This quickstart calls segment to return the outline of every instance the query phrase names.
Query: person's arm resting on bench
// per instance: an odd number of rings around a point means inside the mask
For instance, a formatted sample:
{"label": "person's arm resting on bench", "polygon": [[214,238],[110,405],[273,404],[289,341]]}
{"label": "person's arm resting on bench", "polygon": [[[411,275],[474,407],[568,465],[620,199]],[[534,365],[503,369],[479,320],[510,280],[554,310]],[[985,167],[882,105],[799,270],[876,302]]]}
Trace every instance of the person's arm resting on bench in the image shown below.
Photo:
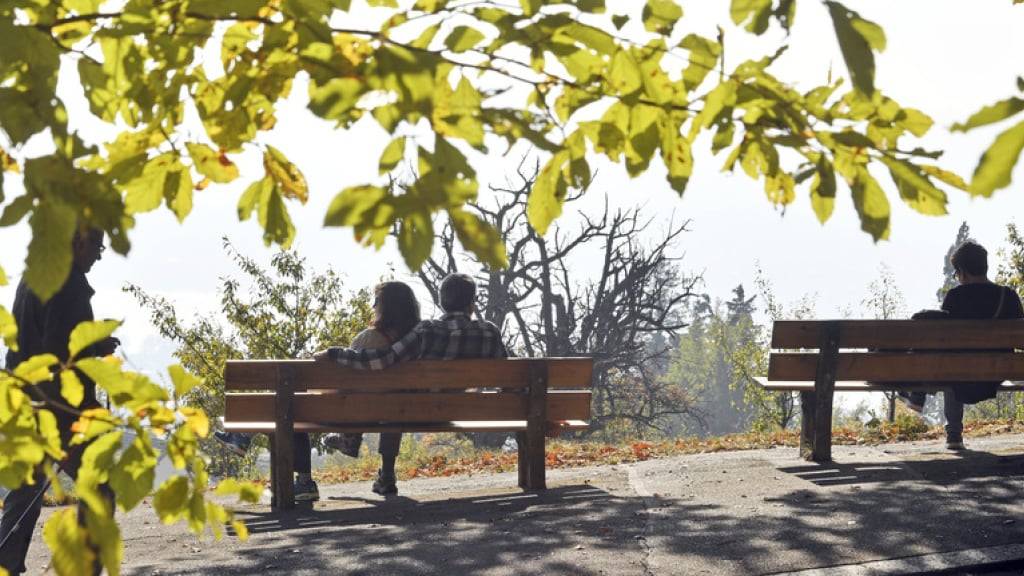
{"label": "person's arm resting on bench", "polygon": [[366,349],[356,350],[351,348],[333,347],[314,355],[314,359],[320,361],[333,361],[352,368],[363,370],[382,370],[398,362],[412,360],[419,358],[423,349],[421,332],[415,329],[387,348]]}

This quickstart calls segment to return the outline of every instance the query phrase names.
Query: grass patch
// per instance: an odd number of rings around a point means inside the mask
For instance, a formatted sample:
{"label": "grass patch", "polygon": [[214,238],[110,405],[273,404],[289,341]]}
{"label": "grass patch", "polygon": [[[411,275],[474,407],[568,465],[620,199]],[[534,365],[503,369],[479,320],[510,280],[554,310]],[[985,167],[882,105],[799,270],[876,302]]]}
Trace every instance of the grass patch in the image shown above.
{"label": "grass patch", "polygon": [[[628,439],[618,443],[610,443],[568,440],[550,440],[547,445],[546,460],[548,469],[620,464],[681,455],[799,446],[799,430],[781,430],[776,432],[735,434],[711,438],[685,438],[661,440]],[[467,440],[448,434],[427,434],[417,439],[405,434],[396,468],[400,480],[421,477],[444,477],[462,474],[485,474],[516,471],[518,459],[515,452],[474,449]],[[917,440],[936,440],[946,437],[942,426],[929,426],[917,417],[899,413],[895,422],[840,426],[833,429],[833,445],[874,445]],[[380,459],[364,445],[360,458],[331,457],[327,464],[314,472],[316,481],[326,484],[370,480],[375,477]],[[1024,423],[1008,420],[966,421],[964,434],[967,438],[1024,432]]]}

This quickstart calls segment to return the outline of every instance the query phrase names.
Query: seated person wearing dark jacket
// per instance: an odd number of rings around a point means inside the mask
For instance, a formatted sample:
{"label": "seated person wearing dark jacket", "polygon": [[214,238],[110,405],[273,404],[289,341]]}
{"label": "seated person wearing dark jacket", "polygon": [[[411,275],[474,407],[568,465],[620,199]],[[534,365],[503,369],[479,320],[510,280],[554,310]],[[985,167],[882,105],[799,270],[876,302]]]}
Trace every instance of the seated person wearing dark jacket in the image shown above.
{"label": "seated person wearing dark jacket", "polygon": [[[981,245],[969,240],[959,246],[951,256],[951,264],[955,271],[955,276],[959,284],[946,294],[942,307],[950,319],[1015,319],[1024,318],[1024,312],[1019,296],[1010,288],[993,283],[988,278],[987,251]],[[946,421],[947,448],[951,450],[963,450],[963,407],[965,403],[972,404],[995,397],[1000,382],[974,382],[967,386],[955,387],[950,391],[943,392],[944,410]],[[926,396],[925,392],[901,392],[899,396],[912,410],[921,412]]]}

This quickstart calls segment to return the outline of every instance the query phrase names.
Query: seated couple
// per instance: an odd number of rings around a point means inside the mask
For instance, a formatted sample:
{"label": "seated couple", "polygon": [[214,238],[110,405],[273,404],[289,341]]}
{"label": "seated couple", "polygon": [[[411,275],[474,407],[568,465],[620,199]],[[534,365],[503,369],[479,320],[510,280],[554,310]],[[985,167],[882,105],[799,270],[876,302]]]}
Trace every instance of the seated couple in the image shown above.
{"label": "seated couple", "polygon": [[[958,284],[947,293],[942,304],[942,312],[925,311],[915,314],[913,318],[930,319],[939,318],[962,319],[1024,319],[1024,311],[1019,297],[1013,289],[993,283],[987,277],[988,270],[987,251],[980,245],[972,241],[966,241],[955,250],[950,259]],[[946,447],[951,450],[965,450],[962,435],[964,404],[972,404],[995,397],[1000,382],[978,382],[970,386],[954,387],[943,392],[944,415],[946,420]],[[926,392],[899,392],[898,397],[913,411],[921,413],[927,396]]]}
{"label": "seated couple", "polygon": [[[385,282],[376,286],[373,306],[375,315],[373,326],[362,331],[352,342],[349,348],[333,347],[315,354],[314,360],[331,361],[357,369],[382,370],[398,362],[422,359],[505,358],[507,354],[499,329],[491,322],[470,319],[474,309],[476,286],[472,277],[464,274],[450,274],[442,280],[439,292],[440,305],[444,313],[439,319],[420,321],[419,305],[411,288],[403,282]],[[296,501],[314,501],[319,499],[318,487],[311,477],[311,447],[309,434],[295,433],[294,440],[296,478],[294,492]],[[383,495],[397,494],[395,464],[399,452],[401,433],[381,433],[378,451],[382,458],[382,464],[372,488],[373,492]],[[325,440],[325,445],[357,458],[361,434],[329,434]],[[236,453],[243,454],[249,449],[250,435],[216,431],[215,436]]]}

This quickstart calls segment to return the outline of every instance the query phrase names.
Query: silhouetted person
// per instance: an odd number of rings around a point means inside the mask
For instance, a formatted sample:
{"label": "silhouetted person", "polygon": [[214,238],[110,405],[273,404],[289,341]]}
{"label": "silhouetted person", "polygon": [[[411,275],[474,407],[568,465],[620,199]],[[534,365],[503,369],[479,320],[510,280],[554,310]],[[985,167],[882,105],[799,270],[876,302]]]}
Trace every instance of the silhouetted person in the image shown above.
{"label": "silhouetted person", "polygon": [[[66,363],[69,355],[68,345],[71,332],[79,323],[94,320],[91,299],[94,293],[85,276],[103,255],[103,231],[80,228],[72,240],[73,261],[72,269],[65,283],[51,299],[43,304],[22,279],[18,286],[12,311],[18,326],[18,351],[9,351],[6,356],[6,368],[12,370],[22,362],[36,355],[50,353]],[[42,504],[41,493],[45,484],[45,477],[40,469],[35,476],[35,483],[17,488],[6,495],[0,527],[0,538],[7,538],[0,552],[0,565],[13,575],[26,571],[24,563]],[[84,399],[78,408],[69,406],[61,397],[59,381],[45,382],[26,391],[36,399],[46,403],[45,408],[55,414],[63,448],[67,456],[59,465],[69,476],[76,477],[82,454],[88,444],[69,446],[72,425],[78,418],[77,411],[100,407],[95,395],[95,383],[83,375],[78,375],[84,386]],[[112,355],[119,343],[115,338],[109,338],[79,353],[79,358]],[[113,494],[105,484],[99,488],[108,499],[109,511],[113,515]],[[99,572],[98,562],[92,569]]]}
{"label": "silhouetted person", "polygon": [[[1019,297],[1013,289],[993,283],[987,277],[988,270],[987,251],[981,245],[969,240],[959,246],[951,256],[951,264],[955,271],[955,277],[959,284],[947,293],[941,307],[951,319],[1015,319],[1024,318],[1024,311]],[[963,404],[972,404],[995,397],[1001,382],[973,382],[968,385],[955,386],[943,393],[944,410],[947,448],[951,450],[963,450]],[[900,392],[898,397],[913,410],[921,413],[927,392]]]}

